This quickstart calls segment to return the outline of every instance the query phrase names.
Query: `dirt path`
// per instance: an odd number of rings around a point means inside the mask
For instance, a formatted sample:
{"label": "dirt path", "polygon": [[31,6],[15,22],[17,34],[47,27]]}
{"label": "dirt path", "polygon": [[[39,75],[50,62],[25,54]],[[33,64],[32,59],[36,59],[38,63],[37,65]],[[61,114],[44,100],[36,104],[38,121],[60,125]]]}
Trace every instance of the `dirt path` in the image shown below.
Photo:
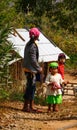
{"label": "dirt path", "polygon": [[[1,102],[0,105],[0,129],[3,130],[77,130],[77,98],[75,97],[68,97],[64,96],[63,98],[63,102],[59,107],[59,112],[53,113],[51,110],[51,113],[47,113],[47,106],[36,106],[36,108],[42,108],[43,112],[44,113],[27,113],[22,111],[23,103],[24,102],[11,102],[9,101],[5,102]],[[75,82],[76,82],[75,76],[74,78],[75,79],[67,74],[66,75],[66,79],[70,79],[70,81]]]}
{"label": "dirt path", "polygon": [[[77,130],[77,101],[73,101],[76,99],[72,100],[72,103],[69,99],[68,103],[65,99],[64,102],[60,107],[60,111],[56,113],[54,111],[54,113],[52,112],[48,114],[47,112],[47,108],[46,106],[42,106],[43,113],[28,113],[20,111],[22,110],[23,103],[21,102],[5,102],[0,104],[0,129],[5,130]],[[35,107],[41,108],[41,106],[37,106]]]}
{"label": "dirt path", "polygon": [[71,74],[65,73],[65,80],[73,83],[77,83],[77,76],[72,76]]}

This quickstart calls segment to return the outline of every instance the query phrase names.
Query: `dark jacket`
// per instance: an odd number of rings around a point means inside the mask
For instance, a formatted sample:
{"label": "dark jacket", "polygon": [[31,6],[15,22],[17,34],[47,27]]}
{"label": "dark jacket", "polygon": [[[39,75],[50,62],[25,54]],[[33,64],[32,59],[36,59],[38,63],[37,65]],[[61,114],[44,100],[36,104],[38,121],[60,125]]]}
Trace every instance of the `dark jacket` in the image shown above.
{"label": "dark jacket", "polygon": [[32,72],[37,73],[40,69],[40,67],[38,63],[39,53],[39,51],[37,46],[31,39],[27,44],[24,51],[24,56],[23,67],[31,71]]}

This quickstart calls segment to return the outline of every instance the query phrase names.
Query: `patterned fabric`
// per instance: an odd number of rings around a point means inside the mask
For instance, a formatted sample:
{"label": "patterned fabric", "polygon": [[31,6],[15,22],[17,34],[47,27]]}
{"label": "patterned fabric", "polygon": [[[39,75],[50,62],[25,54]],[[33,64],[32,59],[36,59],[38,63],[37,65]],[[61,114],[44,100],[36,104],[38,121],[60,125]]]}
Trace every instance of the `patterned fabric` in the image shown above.
{"label": "patterned fabric", "polygon": [[[56,96],[57,95],[62,94],[61,88],[61,83],[62,85],[63,80],[60,74],[56,73],[58,74],[52,75],[50,74],[52,73],[49,73],[46,78],[46,81],[45,82],[47,85],[46,95],[52,95]],[[53,89],[53,87],[54,87],[52,83],[54,82],[58,85],[56,86],[60,86],[60,88],[56,89]],[[50,83],[51,83],[51,84],[50,85]]]}

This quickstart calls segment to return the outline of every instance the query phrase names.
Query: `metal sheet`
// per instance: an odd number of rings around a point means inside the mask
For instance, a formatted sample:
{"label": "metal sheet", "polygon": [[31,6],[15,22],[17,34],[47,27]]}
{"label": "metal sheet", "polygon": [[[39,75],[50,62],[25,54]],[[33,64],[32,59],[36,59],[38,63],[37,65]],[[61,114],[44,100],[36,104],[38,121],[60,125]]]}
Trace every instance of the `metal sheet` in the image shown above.
{"label": "metal sheet", "polygon": [[[59,53],[64,53],[61,49],[56,46],[56,44],[47,39],[42,33],[40,33],[39,42],[38,40],[39,55],[39,62],[43,62],[42,61],[44,62],[57,61]],[[8,40],[12,42],[14,46],[15,51],[18,53],[19,53],[19,54],[23,59],[24,55],[24,49],[26,44],[29,40],[29,34],[28,30],[24,29],[16,29],[21,36],[26,40],[24,42],[16,33],[15,35],[17,36],[11,35],[13,34],[10,34]],[[70,59],[69,58],[65,53],[66,57],[66,59]]]}

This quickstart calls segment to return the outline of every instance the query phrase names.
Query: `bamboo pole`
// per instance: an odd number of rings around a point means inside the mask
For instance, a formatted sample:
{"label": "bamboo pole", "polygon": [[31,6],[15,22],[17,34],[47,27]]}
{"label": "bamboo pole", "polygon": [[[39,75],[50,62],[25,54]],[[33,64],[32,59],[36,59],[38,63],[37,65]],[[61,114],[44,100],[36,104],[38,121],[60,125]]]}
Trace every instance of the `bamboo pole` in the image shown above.
{"label": "bamboo pole", "polygon": [[15,37],[15,33],[20,37],[24,42],[26,40],[20,35],[18,31],[14,28],[13,31],[14,29],[14,33],[15,31],[14,35]]}

